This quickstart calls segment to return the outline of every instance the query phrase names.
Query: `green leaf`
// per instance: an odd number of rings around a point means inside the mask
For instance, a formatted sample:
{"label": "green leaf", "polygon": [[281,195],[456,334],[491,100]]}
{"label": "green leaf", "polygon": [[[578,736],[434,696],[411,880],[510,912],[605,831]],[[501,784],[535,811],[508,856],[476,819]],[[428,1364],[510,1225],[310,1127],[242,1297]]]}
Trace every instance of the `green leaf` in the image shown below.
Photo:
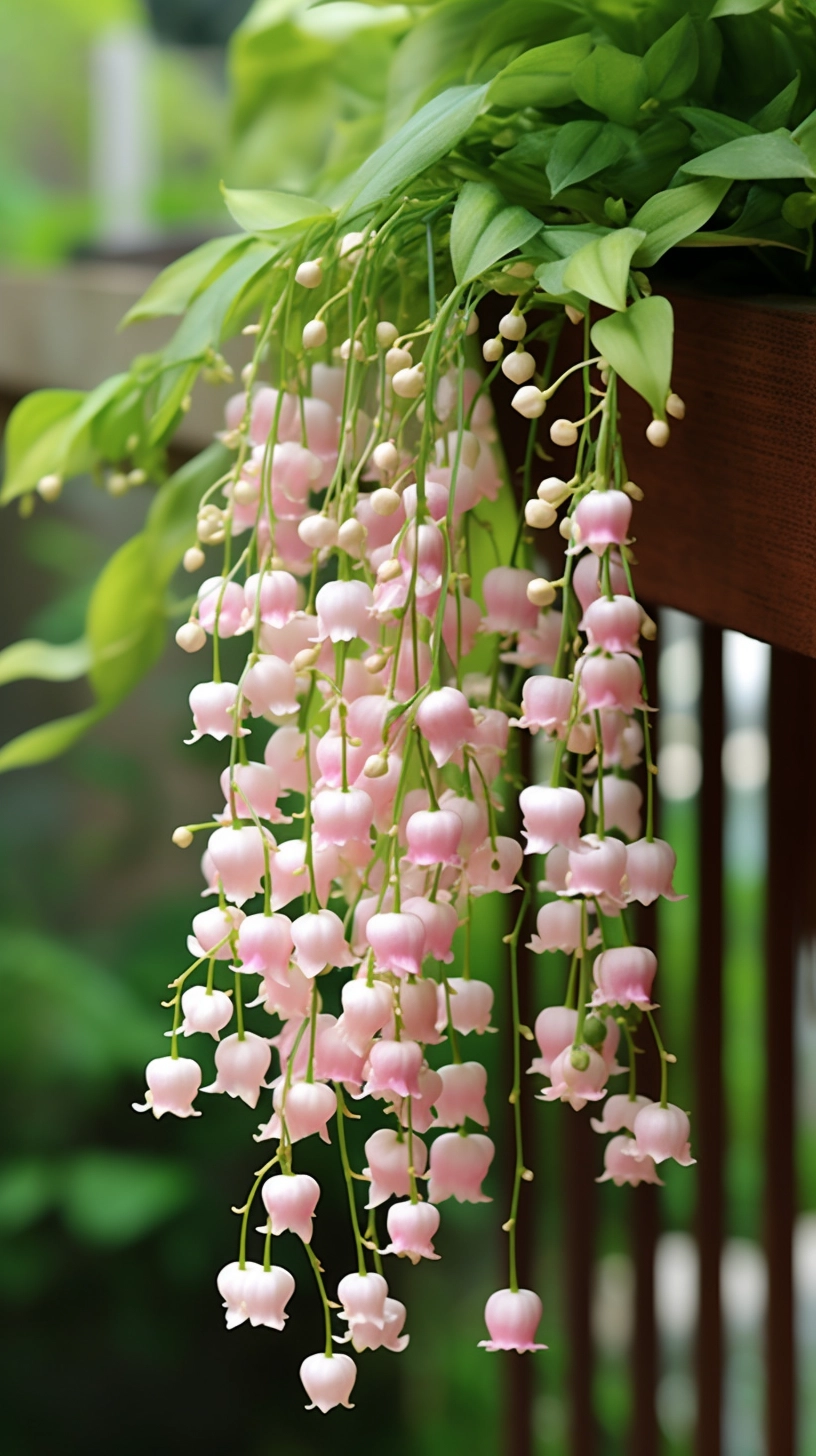
{"label": "green leaf", "polygon": [[204,493],[213,482],[226,474],[235,456],[219,443],[213,443],[197,456],[187,462],[164,483],[154,497],[148,513],[145,529],[149,542],[153,571],[163,589],[169,583],[187,548],[195,543],[197,510]]}
{"label": "green leaf", "polygon": [[148,540],[144,533],[139,533],[121,546],[104,568],[95,586],[89,603],[86,627],[92,655],[91,684],[100,703],[112,706],[123,698],[159,656],[164,645],[165,627],[162,596],[154,575]]}
{"label": "green leaf", "polygon": [[633,132],[615,124],[596,121],[576,121],[567,123],[559,129],[546,169],[546,173],[553,196],[570,187],[611,167],[624,156],[634,138]]}
{"label": "green leaf", "polygon": [[709,19],[717,19],[728,16],[738,16],[751,14],[761,10],[770,9],[776,0],[717,0],[709,15]]}
{"label": "green leaf", "polygon": [[652,296],[638,301],[624,312],[613,314],[597,322],[591,332],[592,343],[620,377],[647,401],[656,417],[665,419],[665,404],[670,391],[673,341],[673,312],[668,300],[661,296]]}
{"label": "green leaf", "polygon": [[24,397],[14,408],[9,418],[5,433],[5,474],[0,500],[1,505],[34,488],[41,477],[51,473],[63,474],[69,453],[75,416],[86,395],[82,391],[54,389],[36,391]]}
{"label": "green leaf", "polygon": [[341,215],[346,222],[370,212],[387,198],[407,185],[452,150],[473,124],[486,102],[489,85],[449,87],[426,104],[368,158],[355,176],[352,194],[347,198]]}
{"label": "green leaf", "polygon": [[463,186],[456,200],[451,221],[450,244],[451,258],[456,280],[461,283],[465,281],[470,260],[481,236],[489,224],[505,205],[501,192],[489,183],[467,181]]}
{"label": "green leaf", "polygon": [[[541,220],[519,206],[504,206],[499,196],[500,208],[496,212],[494,204],[495,190],[486,184],[467,183],[463,189],[454,212],[451,233],[451,250],[456,279],[459,284],[464,284],[486,272],[501,259],[522,246],[542,228]],[[456,214],[464,195],[464,208],[458,224]],[[466,195],[469,188],[479,188],[480,192]]]}
{"label": "green leaf", "polygon": [[812,178],[816,175],[802,148],[792,141],[788,132],[781,129],[773,132],[738,138],[683,164],[683,170],[688,174],[742,180],[796,178]]}
{"label": "green leaf", "polygon": [[643,68],[649,97],[666,102],[679,99],[690,89],[697,73],[699,62],[699,50],[696,32],[690,16],[685,14],[649,48],[643,59]]}
{"label": "green leaf", "polygon": [[624,126],[632,125],[638,118],[641,105],[647,96],[646,76],[641,58],[624,52],[612,45],[600,45],[576,69],[573,77],[576,94],[586,105],[607,116],[609,120]]}
{"label": "green leaf", "polygon": [[[787,127],[800,87],[801,73],[797,72],[793,79],[770,101],[751,118],[751,125],[761,132],[768,132]],[[795,132],[794,139],[798,140]]]}
{"label": "green leaf", "polygon": [[57,645],[34,639],[26,639],[10,645],[0,652],[0,685],[28,678],[52,681],[68,681],[82,676],[90,668],[91,654],[87,640],[83,637],[70,644]]}
{"label": "green leaf", "polygon": [[795,228],[801,229],[812,227],[816,219],[816,195],[808,191],[794,192],[785,199],[782,205],[782,217]]}
{"label": "green leaf", "polygon": [[262,235],[274,235],[322,218],[328,218],[332,215],[325,205],[310,198],[279,191],[234,190],[221,186],[224,200],[233,219],[247,232]]}
{"label": "green leaf", "polygon": [[756,134],[756,129],[750,125],[726,114],[696,107],[679,107],[678,114],[694,129],[694,141],[703,150],[707,151],[743,136],[752,136]]}
{"label": "green leaf", "polygon": [[597,227],[585,224],[561,227],[547,227],[542,230],[542,242],[560,258],[569,258],[589,242],[607,236],[611,230],[606,227]]}
{"label": "green leaf", "polygon": [[193,1187],[189,1172],[176,1161],[162,1160],[145,1156],[93,1150],[78,1155],[63,1172],[62,1202],[66,1222],[75,1234],[91,1243],[113,1247],[128,1244],[144,1236],[186,1206],[192,1197]]}
{"label": "green leaf", "polygon": [[91,727],[104,715],[104,708],[95,707],[40,725],[14,738],[0,748],[0,773],[41,763],[57,757],[68,750]]}
{"label": "green leaf", "polygon": [[229,235],[209,240],[169,265],[151,283],[142,296],[125,315],[120,328],[144,319],[182,314],[200,291],[213,279],[234,253],[241,251],[247,246],[248,239],[243,235]]}
{"label": "green leaf", "polygon": [[502,70],[494,80],[490,88],[489,97],[491,104],[516,109],[532,106],[542,108],[555,108],[567,105],[575,99],[576,94],[572,78],[576,66],[590,53],[592,42],[589,33],[570,37],[525,51]]}
{"label": "green leaf", "polygon": [[728,191],[730,184],[726,179],[707,178],[697,182],[660,192],[648,200],[631,219],[631,226],[642,229],[648,235],[634,255],[633,262],[637,267],[649,267],[673,246],[697,232],[712,216]]}
{"label": "green leaf", "polygon": [[567,288],[581,294],[605,307],[621,310],[626,309],[628,276],[632,257],[646,236],[645,232],[631,226],[611,232],[605,237],[590,243],[573,255],[564,271],[563,280]]}

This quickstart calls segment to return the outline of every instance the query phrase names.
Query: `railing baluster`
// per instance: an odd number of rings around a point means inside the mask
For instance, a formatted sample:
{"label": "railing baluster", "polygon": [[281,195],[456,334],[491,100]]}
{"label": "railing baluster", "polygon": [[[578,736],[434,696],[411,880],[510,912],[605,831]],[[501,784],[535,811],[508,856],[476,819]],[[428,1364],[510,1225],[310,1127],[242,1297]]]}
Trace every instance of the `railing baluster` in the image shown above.
{"label": "railing baluster", "polygon": [[697,996],[695,1035],[696,1089],[694,1132],[698,1170],[697,1234],[699,1249],[699,1294],[696,1363],[697,1405],[696,1456],[720,1456],[722,1445],[723,1358],[720,1277],[723,1230],[724,1097],[723,1080],[723,794],[722,775],[723,709],[722,632],[706,623],[702,631],[702,692],[701,715],[703,767],[699,810]]}

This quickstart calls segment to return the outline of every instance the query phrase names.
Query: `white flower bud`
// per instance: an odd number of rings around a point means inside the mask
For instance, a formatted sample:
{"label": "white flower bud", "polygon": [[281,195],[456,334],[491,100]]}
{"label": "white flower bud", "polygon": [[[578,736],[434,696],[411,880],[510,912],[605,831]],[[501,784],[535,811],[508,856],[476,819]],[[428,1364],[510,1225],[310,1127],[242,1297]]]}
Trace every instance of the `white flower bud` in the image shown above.
{"label": "white flower bud", "polygon": [[340,357],[345,361],[349,360],[353,356],[357,362],[364,362],[366,357],[365,351],[361,341],[356,338],[352,343],[352,339],[347,339],[340,345]]}
{"label": "white flower bud", "polygon": [[532,355],[525,351],[514,351],[505,357],[502,364],[502,373],[515,384],[522,385],[528,380],[532,378],[535,372],[535,361]]}
{"label": "white flower bud", "polygon": [[543,392],[534,385],[525,385],[516,392],[511,402],[513,408],[525,418],[530,419],[538,418],[545,413],[546,405],[546,400]]}
{"label": "white flower bud", "polygon": [[258,498],[258,488],[257,484],[243,479],[239,479],[233,488],[233,498],[236,503],[240,505],[250,505],[257,502]]}
{"label": "white flower bud", "polygon": [[649,424],[646,431],[646,437],[652,445],[658,448],[664,447],[668,442],[670,435],[670,429],[667,422],[655,418]]}
{"label": "white flower bud", "polygon": [[479,328],[479,320],[478,315],[474,310],[468,319],[466,330],[466,336],[469,337],[477,333]]}
{"label": "white flower bud", "polygon": [[320,655],[321,646],[317,645],[313,647],[303,649],[296,654],[292,661],[292,666],[296,674],[301,673],[310,669],[315,665]]}
{"label": "white flower bud", "polygon": [[402,574],[402,567],[399,561],[395,557],[390,557],[378,567],[377,574],[378,581],[385,582],[395,579]]}
{"label": "white flower bud", "polygon": [[316,260],[307,260],[300,264],[295,273],[295,281],[305,288],[312,289],[317,287],[321,284],[323,275],[320,262]]}
{"label": "white flower bud", "polygon": [[506,267],[504,271],[507,275],[517,278],[525,279],[533,277],[536,269],[532,263],[519,260]]}
{"label": "white flower bud", "polygon": [[527,330],[525,318],[521,313],[511,312],[501,318],[499,325],[499,333],[503,338],[517,342],[525,337]]}
{"label": "white flower bud", "polygon": [[536,499],[530,499],[525,506],[525,520],[527,525],[534,529],[547,529],[555,522],[557,513],[555,509],[550,503]]}
{"label": "white flower bud", "polygon": [[338,546],[352,556],[359,556],[363,546],[366,534],[365,528],[356,518],[352,517],[342,523],[338,530],[337,541]]}
{"label": "white flower bud", "polygon": [[241,371],[241,379],[244,385],[249,385],[252,379],[254,370],[254,366],[251,361],[243,367]]}
{"label": "white flower bud", "polygon": [[380,672],[386,664],[388,660],[388,654],[381,650],[371,654],[364,659],[364,664],[366,669],[370,674],[374,675]]}
{"label": "white flower bud", "polygon": [[41,477],[37,484],[36,489],[41,498],[47,502],[52,502],[56,500],[62,492],[63,486],[63,478],[58,474],[48,474]]}
{"label": "white flower bud", "polygon": [[572,519],[568,516],[564,516],[558,526],[559,534],[566,540],[572,540],[574,532]]}
{"label": "white flower bud", "polygon": [[641,634],[646,640],[651,641],[655,640],[657,633],[657,625],[654,621],[645,611],[641,606],[641,625],[640,630]]}
{"label": "white flower bud", "polygon": [[382,441],[376,446],[372,454],[372,459],[376,468],[390,475],[395,473],[399,464],[399,455],[393,441]]}
{"label": "white flower bud", "polygon": [[107,476],[105,487],[108,494],[115,498],[119,498],[126,494],[129,487],[127,475],[121,472],[113,472]]}
{"label": "white flower bud", "polygon": [[368,757],[364,765],[363,772],[363,776],[370,778],[376,778],[385,776],[388,771],[388,761],[385,755],[377,754]]}
{"label": "white flower bud", "polygon": [[392,347],[387,350],[385,358],[385,367],[387,375],[392,376],[401,371],[408,369],[412,366],[413,360],[409,349],[405,347],[396,348]]}
{"label": "white flower bud", "polygon": [[553,443],[559,446],[568,447],[574,445],[578,438],[578,429],[573,422],[563,418],[554,421],[550,429],[550,437]]}
{"label": "white flower bud", "polygon": [[370,505],[375,514],[385,517],[392,515],[398,508],[400,504],[400,497],[398,493],[389,487],[382,487],[375,490],[370,497]]}
{"label": "white flower bud", "polygon": [[180,826],[173,832],[172,841],[176,846],[185,849],[191,845],[194,837],[190,830],[184,826]]}
{"label": "white flower bud", "polygon": [[175,640],[178,646],[188,653],[198,652],[205,644],[207,635],[204,629],[198,622],[188,621],[180,626],[175,635]]}
{"label": "white flower bud", "polygon": [[565,313],[571,324],[576,325],[581,323],[585,316],[583,312],[568,303],[565,307]]}
{"label": "white flower bud", "polygon": [[142,468],[136,468],[128,473],[127,478],[128,486],[132,488],[140,486],[146,482],[147,478],[147,474]]}
{"label": "white flower bud", "polygon": [[684,419],[686,412],[686,405],[682,398],[672,391],[669,395],[666,401],[666,411],[672,419],[680,420]]}
{"label": "white flower bud", "polygon": [[539,500],[548,502],[557,507],[570,495],[570,488],[564,481],[557,477],[549,477],[541,481],[537,489],[537,493]]}
{"label": "white flower bud", "polygon": [[644,498],[644,493],[638,485],[631,481],[627,481],[623,487],[624,492],[630,496],[634,500],[640,503]]}
{"label": "white flower bud", "polygon": [[193,546],[186,550],[183,557],[183,567],[187,572],[192,573],[199,570],[204,564],[206,559],[205,554],[199,546]]}
{"label": "white flower bud", "polygon": [[556,593],[555,589],[550,582],[543,578],[536,578],[528,583],[527,590],[527,599],[538,608],[545,608],[551,605],[555,599]]}
{"label": "white flower bud", "polygon": [[300,522],[297,529],[299,537],[310,550],[320,550],[328,548],[336,544],[338,536],[338,523],[332,518],[319,513],[305,517]]}
{"label": "white flower bud", "polygon": [[397,327],[391,322],[387,320],[381,320],[376,326],[375,334],[377,343],[380,348],[387,350],[392,347],[399,335]]}
{"label": "white flower bud", "polygon": [[484,360],[489,363],[494,363],[503,357],[504,349],[504,344],[501,336],[497,336],[486,341],[482,348],[482,352]]}
{"label": "white flower bud", "polygon": [[399,398],[413,399],[418,397],[424,389],[424,373],[418,366],[400,370],[392,377],[392,384],[394,392]]}
{"label": "white flower bud", "polygon": [[352,258],[359,250],[361,246],[365,241],[365,233],[361,232],[348,232],[342,239],[338,250],[340,258]]}
{"label": "white flower bud", "polygon": [[251,336],[259,334],[261,330],[261,324],[257,323],[250,323],[244,326],[241,331],[242,335],[247,336]]}
{"label": "white flower bud", "polygon": [[305,324],[302,331],[302,342],[304,349],[308,350],[321,347],[326,343],[328,335],[327,327],[323,320],[315,318]]}

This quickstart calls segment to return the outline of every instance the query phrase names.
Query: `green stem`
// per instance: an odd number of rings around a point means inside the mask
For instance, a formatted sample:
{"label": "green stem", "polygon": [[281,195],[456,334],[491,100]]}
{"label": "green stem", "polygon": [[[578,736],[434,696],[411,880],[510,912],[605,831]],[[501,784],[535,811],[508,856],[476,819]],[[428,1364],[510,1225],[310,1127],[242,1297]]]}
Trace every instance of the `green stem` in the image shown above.
{"label": "green stem", "polygon": [[518,1211],[521,1183],[526,1172],[523,1156],[521,1107],[521,1030],[518,973],[518,941],[530,894],[528,887],[524,893],[515,926],[508,940],[510,948],[510,970],[513,1031],[513,1083],[510,1098],[513,1108],[515,1147],[515,1168],[508,1229],[509,1237],[509,1287],[514,1293],[519,1290],[516,1240]]}
{"label": "green stem", "polygon": [[310,1244],[303,1244],[314,1272],[324,1312],[325,1336],[325,1344],[324,1353],[327,1358],[331,1358],[334,1353],[333,1349],[330,1307],[318,1260]]}
{"label": "green stem", "polygon": [[347,1150],[344,1122],[347,1115],[345,1101],[341,1083],[334,1083],[337,1100],[337,1114],[336,1123],[338,1135],[338,1142],[346,1185],[353,1232],[357,1254],[358,1274],[363,1275],[367,1274],[363,1241],[360,1230],[353,1184],[353,1177]]}

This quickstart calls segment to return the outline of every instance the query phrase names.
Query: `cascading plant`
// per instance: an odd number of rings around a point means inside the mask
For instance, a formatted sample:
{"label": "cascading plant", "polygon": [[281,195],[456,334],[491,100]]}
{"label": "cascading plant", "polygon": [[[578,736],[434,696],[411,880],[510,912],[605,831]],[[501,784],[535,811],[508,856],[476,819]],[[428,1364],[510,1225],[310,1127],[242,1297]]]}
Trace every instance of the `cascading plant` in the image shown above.
{"label": "cascading plant", "polygon": [[[773,36],[773,75],[814,55],[813,17],[795,4],[757,15],[720,0],[707,17],[669,6],[657,17],[588,18],[588,7],[546,6],[546,38],[512,5],[490,7],[469,41],[476,73],[432,96],[344,182],[335,204],[282,193],[226,191],[227,207],[243,231],[210,242],[160,275],[131,315],[186,314],[169,346],[87,396],[46,390],[23,401],[9,422],[6,498],[54,500],[68,475],[104,466],[114,495],[163,475],[164,452],[200,370],[229,378],[220,343],[243,326],[253,351],[217,442],[157,488],[144,530],[112,558],[91,599],[86,640],[68,649],[21,643],[5,675],[89,673],[96,704],[6,745],[0,767],[30,764],[62,750],[125,695],[163,646],[166,589],[178,565],[203,575],[175,642],[207,663],[190,697],[192,747],[204,735],[223,743],[222,812],[173,833],[181,849],[204,837],[202,872],[213,905],[193,916],[189,963],[171,982],[169,1051],[149,1063],[142,1112],[199,1117],[199,1093],[223,1093],[263,1107],[256,1141],[271,1146],[240,1209],[239,1256],[217,1275],[228,1322],[283,1328],[295,1284],[272,1243],[287,1232],[303,1241],[323,1304],[325,1343],[300,1368],[308,1398],[321,1411],[349,1403],[357,1367],[341,1346],[403,1350],[406,1308],[387,1291],[388,1258],[433,1259],[444,1201],[479,1203],[494,1154],[478,1040],[490,1027],[495,985],[471,975],[470,924],[474,899],[507,895],[509,929],[494,959],[510,990],[515,1171],[507,1220],[507,1284],[486,1300],[487,1350],[535,1351],[542,1301],[517,1279],[516,1228],[522,1185],[533,1177],[522,1143],[521,1099],[532,1074],[540,1100],[601,1104],[605,1181],[656,1183],[663,1162],[691,1163],[689,1117],[668,1098],[670,1063],[654,1017],[655,953],[636,941],[631,907],[673,898],[674,850],[654,834],[655,767],[641,641],[656,633],[632,582],[631,511],[643,493],[626,472],[618,386],[622,379],[652,407],[648,441],[662,448],[685,406],[671,388],[672,310],[644,273],[675,245],[782,244],[807,261],[815,206],[813,65],[737,116],[725,63],[746,35]],[[321,1188],[309,1169],[309,1138],[337,1144],[358,1264],[328,1291],[312,1234]],[[519,946],[527,914],[538,907],[531,952],[569,957],[567,982],[529,1029],[520,1021]],[[491,401],[506,393],[525,462],[514,492],[502,455]],[[357,1168],[345,1133],[354,1100],[374,1100],[380,1121]],[[638,1091],[637,1049],[651,1035],[662,1067],[657,1101]],[[581,416],[549,418],[563,382],[577,374],[582,386]],[[565,326],[582,332],[580,360],[563,368],[558,346]],[[204,1089],[201,1059],[187,1049],[215,1038],[215,1079]],[[537,784],[521,779],[523,734],[536,738]],[[260,1215],[261,1244],[249,1259],[250,1220]],[[546,473],[551,444],[560,449],[561,475]],[[560,541],[564,566],[542,574]],[[419,17],[415,34],[451,5]]]}

